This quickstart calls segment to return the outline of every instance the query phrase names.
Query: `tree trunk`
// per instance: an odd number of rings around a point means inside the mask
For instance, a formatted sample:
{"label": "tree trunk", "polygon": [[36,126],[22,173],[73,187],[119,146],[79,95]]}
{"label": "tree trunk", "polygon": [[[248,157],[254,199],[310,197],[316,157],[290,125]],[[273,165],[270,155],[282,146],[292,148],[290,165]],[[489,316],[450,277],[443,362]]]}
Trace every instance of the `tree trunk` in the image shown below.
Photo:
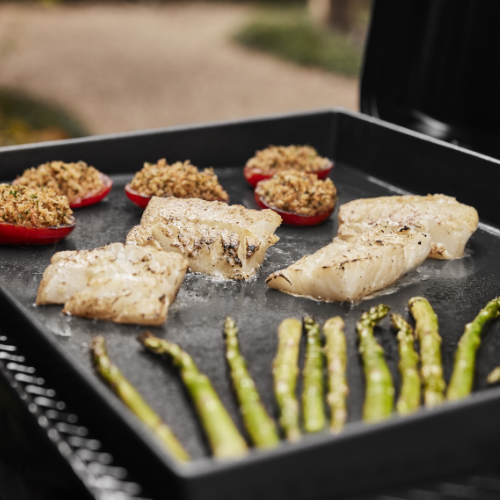
{"label": "tree trunk", "polygon": [[329,0],[330,7],[329,10],[328,23],[329,27],[339,31],[345,32],[349,32],[352,26],[352,0]]}

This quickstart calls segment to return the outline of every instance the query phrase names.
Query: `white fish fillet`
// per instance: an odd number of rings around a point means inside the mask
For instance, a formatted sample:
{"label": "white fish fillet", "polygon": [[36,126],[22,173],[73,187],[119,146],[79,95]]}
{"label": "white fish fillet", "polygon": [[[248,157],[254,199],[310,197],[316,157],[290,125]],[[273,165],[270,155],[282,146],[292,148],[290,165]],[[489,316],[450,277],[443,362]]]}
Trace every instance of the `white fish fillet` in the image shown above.
{"label": "white fish fillet", "polygon": [[386,227],[380,227],[348,241],[335,238],[333,242],[312,255],[307,255],[286,269],[275,272],[267,278],[266,283],[270,288],[274,288],[286,293],[330,302],[359,301],[364,297],[393,283],[405,273],[418,266],[426,259],[431,247],[431,239],[428,235],[405,228],[394,232]]}
{"label": "white fish fillet", "polygon": [[264,259],[267,249],[279,240],[273,233],[281,223],[281,217],[271,210],[249,210],[240,205],[229,206],[221,202],[196,199],[185,199],[152,197],[142,217],[140,226],[135,226],[127,235],[127,244],[145,246],[150,245],[157,249],[180,253],[187,258],[192,271],[228,279],[245,280],[255,275]]}
{"label": "white fish fillet", "polygon": [[457,202],[455,198],[439,194],[423,196],[393,196],[355,200],[341,206],[339,210],[339,224],[338,237],[347,240],[360,234],[378,224],[389,224],[395,227],[409,227],[413,230],[429,234],[432,240],[432,246],[429,257],[436,259],[454,259],[463,257],[465,245],[478,226],[478,214],[474,208]]}
{"label": "white fish fillet", "polygon": [[148,325],[159,325],[165,322],[169,305],[174,301],[188,267],[188,261],[178,254],[157,251],[151,248],[142,248],[115,243],[89,251],[65,251],[56,253],[51,260],[51,264],[45,271],[40,284],[36,301],[37,305],[50,304],[64,304],[63,312],[73,315],[112,321],[119,323],[134,323]]}

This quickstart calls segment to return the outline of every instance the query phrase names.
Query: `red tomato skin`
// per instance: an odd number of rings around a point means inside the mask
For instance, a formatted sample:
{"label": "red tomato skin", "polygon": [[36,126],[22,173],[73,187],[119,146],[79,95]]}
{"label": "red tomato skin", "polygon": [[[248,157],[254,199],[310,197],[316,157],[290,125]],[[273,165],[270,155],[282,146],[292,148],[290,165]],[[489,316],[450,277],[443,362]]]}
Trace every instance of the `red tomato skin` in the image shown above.
{"label": "red tomato skin", "polygon": [[73,218],[72,224],[56,227],[42,228],[38,228],[18,226],[6,223],[0,223],[0,245],[45,245],[57,243],[66,237],[75,227],[77,221]]}
{"label": "red tomato skin", "polygon": [[130,200],[141,208],[144,209],[146,208],[151,198],[151,196],[146,196],[138,193],[130,187],[130,183],[128,183],[125,187],[125,192],[127,196]]}
{"label": "red tomato skin", "polygon": [[274,210],[282,219],[284,224],[294,226],[308,226],[317,225],[323,222],[329,218],[333,212],[335,207],[327,212],[321,214],[316,216],[305,216],[290,212],[280,210],[271,206],[267,205],[257,193],[255,190],[254,195],[255,199],[260,208]]}
{"label": "red tomato skin", "polygon": [[95,204],[104,199],[109,193],[113,185],[113,181],[106,174],[100,173],[101,178],[104,182],[104,186],[99,192],[84,196],[85,197],[75,199],[70,205],[70,209],[79,208]]}

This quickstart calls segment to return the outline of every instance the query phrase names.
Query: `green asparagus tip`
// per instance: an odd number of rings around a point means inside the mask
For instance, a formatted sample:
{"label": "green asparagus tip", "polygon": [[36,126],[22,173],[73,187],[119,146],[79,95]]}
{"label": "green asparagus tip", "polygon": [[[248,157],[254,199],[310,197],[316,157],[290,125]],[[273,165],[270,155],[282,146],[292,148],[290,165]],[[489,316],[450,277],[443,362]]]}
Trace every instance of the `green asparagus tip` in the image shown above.
{"label": "green asparagus tip", "polygon": [[346,377],[347,356],[346,349],[346,343],[344,331],[344,322],[341,317],[337,316],[327,320],[324,325],[323,329],[326,340],[324,350],[327,360],[328,382],[328,393],[326,397],[327,402],[330,408],[330,431],[336,434],[342,430],[347,417],[346,398],[349,392]]}
{"label": "green asparagus tip", "polygon": [[442,340],[439,334],[439,322],[436,314],[428,300],[423,297],[413,297],[408,302],[411,313],[415,320],[415,335],[420,344],[420,356],[421,360],[420,373],[422,380],[424,391],[424,403],[427,408],[432,408],[442,403],[444,399],[444,392],[446,388],[446,384],[443,377],[443,371],[441,355],[441,344]]}
{"label": "green asparagus tip", "polygon": [[417,411],[420,406],[421,392],[421,381],[418,366],[419,358],[414,349],[414,333],[412,328],[409,323],[405,321],[401,315],[394,313],[391,316],[391,323],[393,328],[397,330],[398,348],[400,358],[399,363],[399,369],[401,376],[401,387],[399,397],[396,406],[397,410],[400,415],[406,415]]}
{"label": "green asparagus tip", "polygon": [[90,349],[93,356],[96,357],[107,354],[106,353],[105,344],[105,340],[103,336],[94,336],[91,340],[91,342]]}
{"label": "green asparagus tip", "polygon": [[235,321],[228,316],[225,321],[224,330],[226,337],[226,356],[230,369],[230,373],[245,427],[251,439],[255,445],[260,448],[271,448],[275,446],[280,442],[275,423],[266,411],[261,401],[260,395],[248,370],[246,362],[239,349],[238,334],[238,330]]}
{"label": "green asparagus tip", "polygon": [[410,298],[408,304],[410,308],[414,303],[422,301],[429,302],[424,297],[417,296]]}
{"label": "green asparagus tip", "polygon": [[225,320],[224,328],[224,332],[228,337],[230,336],[234,336],[238,334],[238,330],[237,327],[235,320],[228,316]]}
{"label": "green asparagus tip", "polygon": [[159,339],[153,335],[150,331],[145,331],[145,332],[137,337],[139,342],[143,344],[146,348],[147,347],[154,349],[154,348],[159,346],[159,343],[160,339]]}
{"label": "green asparagus tip", "polygon": [[145,331],[145,332],[137,337],[140,342],[144,344],[149,339],[150,339],[154,338],[153,334],[149,331]]}
{"label": "green asparagus tip", "polygon": [[392,313],[390,318],[391,320],[391,324],[393,328],[399,331],[402,330],[409,332],[412,336],[413,338],[413,330],[406,320],[399,314],[397,313]]}
{"label": "green asparagus tip", "polygon": [[302,396],[304,428],[308,432],[317,432],[324,428],[326,418],[324,411],[323,395],[324,391],[323,382],[323,352],[321,342],[321,333],[319,324],[312,317],[305,317],[303,321],[305,330],[307,334],[307,344],[303,374],[303,391]]}
{"label": "green asparagus tip", "polygon": [[344,321],[340,316],[336,316],[327,320],[324,325],[324,328],[330,328],[343,329],[345,325]]}
{"label": "green asparagus tip", "polygon": [[369,309],[369,311],[364,312],[361,317],[361,322],[365,322],[368,321],[373,324],[377,323],[377,322],[386,317],[390,309],[390,306],[384,304],[380,304],[377,306],[375,306]]}
{"label": "green asparagus tip", "polygon": [[275,395],[279,409],[280,416],[279,421],[287,440],[292,441],[300,439],[299,418],[299,405],[295,394],[297,377],[299,371],[298,366],[298,361],[300,342],[303,327],[302,322],[294,318],[287,318],[280,323],[278,330],[278,348],[273,363],[273,383]]}
{"label": "green asparagus tip", "polygon": [[365,400],[363,408],[363,419],[366,422],[377,422],[390,417],[392,412],[394,393],[394,387],[391,374],[384,357],[384,351],[374,337],[373,330],[377,323],[386,316],[390,308],[386,305],[380,304],[363,313],[360,320],[356,325],[359,338],[359,350],[363,361],[366,385],[365,396]]}

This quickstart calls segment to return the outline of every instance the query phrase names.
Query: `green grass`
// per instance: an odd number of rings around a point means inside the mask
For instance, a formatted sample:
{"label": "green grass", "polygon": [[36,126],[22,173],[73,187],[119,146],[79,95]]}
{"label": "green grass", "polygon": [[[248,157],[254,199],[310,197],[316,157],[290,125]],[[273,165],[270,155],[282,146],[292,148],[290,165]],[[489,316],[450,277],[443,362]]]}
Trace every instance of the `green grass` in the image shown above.
{"label": "green grass", "polygon": [[0,147],[17,144],[86,136],[88,132],[79,122],[62,109],[53,105],[34,99],[22,93],[4,89],[0,89]]}
{"label": "green grass", "polygon": [[286,60],[292,61],[301,65],[317,67],[351,77],[358,76],[360,70],[362,53],[362,47],[356,46],[347,35],[332,32],[315,25],[309,19],[305,9],[293,8],[284,9],[262,10],[258,12],[252,20],[237,33],[234,37],[237,42],[247,47],[267,52]]}

